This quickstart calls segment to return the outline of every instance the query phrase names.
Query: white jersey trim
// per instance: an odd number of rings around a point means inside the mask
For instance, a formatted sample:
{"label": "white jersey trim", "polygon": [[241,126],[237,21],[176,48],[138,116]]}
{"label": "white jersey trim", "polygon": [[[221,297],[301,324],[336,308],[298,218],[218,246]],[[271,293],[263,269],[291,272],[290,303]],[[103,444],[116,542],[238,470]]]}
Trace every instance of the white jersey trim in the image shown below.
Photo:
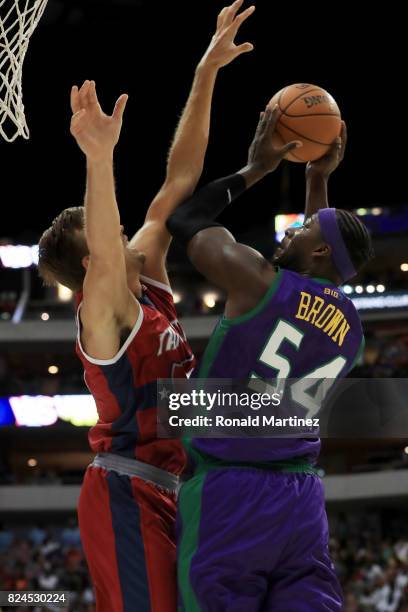
{"label": "white jersey trim", "polygon": [[143,322],[144,314],[142,306],[140,305],[138,316],[134,326],[126,340],[114,357],[110,359],[97,359],[90,356],[86,353],[82,346],[80,335],[81,327],[79,316],[80,309],[82,305],[82,301],[78,307],[76,316],[77,324],[77,342],[83,356],[91,363],[97,365],[111,365],[117,362],[123,355],[137,334]]}
{"label": "white jersey trim", "polygon": [[173,294],[172,290],[170,286],[165,284],[158,281],[142,275],[139,276],[141,280],[146,282],[146,283],[161,289],[167,292],[171,295],[173,296]]}

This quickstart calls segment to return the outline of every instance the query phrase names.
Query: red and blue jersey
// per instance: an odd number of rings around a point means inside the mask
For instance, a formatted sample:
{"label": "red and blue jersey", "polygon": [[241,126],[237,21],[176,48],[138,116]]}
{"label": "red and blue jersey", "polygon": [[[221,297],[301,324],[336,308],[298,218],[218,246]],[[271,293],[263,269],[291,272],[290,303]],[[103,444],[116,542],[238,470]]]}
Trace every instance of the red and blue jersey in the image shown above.
{"label": "red and blue jersey", "polygon": [[86,354],[81,344],[79,317],[82,296],[78,295],[78,331],[76,351],[83,364],[85,383],[95,399],[99,418],[97,424],[90,430],[89,439],[92,450],[96,452],[109,452],[136,459],[177,474],[182,473],[186,462],[184,450],[179,440],[157,439],[157,379],[187,377],[195,365],[193,354],[181,326],[178,322],[171,289],[166,285],[145,277],[141,277],[143,293],[139,301],[141,306],[137,321],[115,357],[108,360],[95,359]]}

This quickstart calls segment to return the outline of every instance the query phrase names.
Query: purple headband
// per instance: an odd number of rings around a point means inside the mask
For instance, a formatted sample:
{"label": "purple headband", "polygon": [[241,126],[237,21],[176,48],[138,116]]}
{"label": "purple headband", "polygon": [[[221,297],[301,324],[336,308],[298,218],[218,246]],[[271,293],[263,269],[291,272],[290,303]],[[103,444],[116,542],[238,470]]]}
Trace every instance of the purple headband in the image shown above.
{"label": "purple headband", "polygon": [[335,208],[323,208],[318,211],[318,217],[322,234],[325,241],[331,246],[334,263],[337,270],[342,278],[343,282],[354,276],[356,272],[351,260],[339,228],[337,221]]}

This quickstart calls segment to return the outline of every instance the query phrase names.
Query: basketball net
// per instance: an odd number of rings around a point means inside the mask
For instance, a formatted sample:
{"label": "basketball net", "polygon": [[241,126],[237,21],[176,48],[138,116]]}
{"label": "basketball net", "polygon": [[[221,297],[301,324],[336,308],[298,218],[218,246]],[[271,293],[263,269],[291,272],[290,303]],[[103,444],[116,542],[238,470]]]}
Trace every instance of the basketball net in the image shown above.
{"label": "basketball net", "polygon": [[0,0],[0,134],[7,142],[13,142],[19,135],[28,140],[29,133],[24,112],[24,107],[22,99],[22,72],[23,64],[30,38],[36,27],[46,7],[48,0]]}

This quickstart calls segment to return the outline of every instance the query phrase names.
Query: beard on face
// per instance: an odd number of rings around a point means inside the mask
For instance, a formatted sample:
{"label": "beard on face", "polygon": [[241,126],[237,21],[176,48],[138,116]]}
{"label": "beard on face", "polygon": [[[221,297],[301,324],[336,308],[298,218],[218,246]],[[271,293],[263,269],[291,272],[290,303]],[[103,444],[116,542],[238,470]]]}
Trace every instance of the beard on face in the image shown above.
{"label": "beard on face", "polygon": [[285,269],[288,269],[294,271],[298,271],[300,268],[300,257],[297,252],[290,248],[292,244],[289,244],[286,248],[278,247],[273,257],[273,264]]}

